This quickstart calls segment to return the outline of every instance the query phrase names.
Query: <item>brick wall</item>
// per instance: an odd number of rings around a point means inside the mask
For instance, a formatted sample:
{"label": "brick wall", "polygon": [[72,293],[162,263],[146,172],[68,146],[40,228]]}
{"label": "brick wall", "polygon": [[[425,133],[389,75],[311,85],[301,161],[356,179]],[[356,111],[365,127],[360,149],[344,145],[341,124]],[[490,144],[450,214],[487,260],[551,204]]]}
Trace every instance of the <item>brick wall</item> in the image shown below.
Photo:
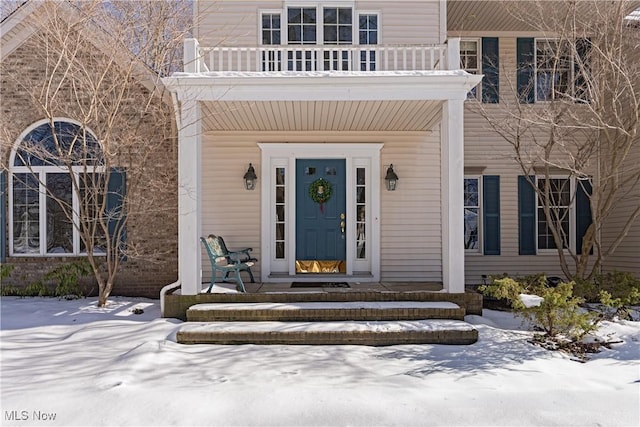
{"label": "brick wall", "polygon": [[[164,103],[158,98],[154,99],[155,106],[141,117],[139,108],[149,100],[149,93],[143,85],[136,83],[127,91],[122,113],[116,126],[138,127],[139,151],[131,144],[122,155],[122,164],[127,166],[128,194],[135,202],[129,211],[127,231],[127,243],[134,251],[121,266],[111,295],[144,296],[158,298],[160,288],[177,279],[177,158],[176,135],[170,103]],[[82,121],[81,112],[86,110],[89,96],[82,96],[83,91],[75,89],[83,83],[81,78],[75,81],[76,88],[69,81],[63,84],[54,104],[46,109],[40,107],[38,98],[50,69],[44,56],[42,33],[35,35],[2,62],[0,70],[0,106],[3,118],[0,124],[1,160],[3,167],[7,166],[12,147],[19,135],[34,123],[47,117],[47,111],[55,116]],[[12,275],[2,283],[24,286],[40,279],[43,274],[62,264],[76,261],[78,257],[7,257],[6,263],[15,266]],[[80,56],[80,63],[89,70],[101,71],[105,58],[93,45],[86,44]],[[109,128],[97,119],[89,127],[96,131],[98,139],[104,138],[100,131]],[[87,280],[82,282],[87,290],[98,291],[94,280]],[[8,231],[8,219],[9,205],[7,205],[7,218],[2,218]],[[0,243],[5,245],[8,254],[8,241]],[[134,181],[143,184],[132,187]],[[138,164],[146,156],[145,164]]]}

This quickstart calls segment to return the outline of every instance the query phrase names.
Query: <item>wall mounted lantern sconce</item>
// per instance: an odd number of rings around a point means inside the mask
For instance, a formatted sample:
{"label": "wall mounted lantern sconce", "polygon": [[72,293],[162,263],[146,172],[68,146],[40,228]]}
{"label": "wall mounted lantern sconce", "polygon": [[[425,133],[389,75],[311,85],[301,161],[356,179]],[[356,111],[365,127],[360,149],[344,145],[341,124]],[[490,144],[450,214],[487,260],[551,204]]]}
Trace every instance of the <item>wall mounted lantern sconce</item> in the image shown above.
{"label": "wall mounted lantern sconce", "polygon": [[395,191],[397,186],[398,177],[396,173],[394,172],[393,168],[393,164],[391,164],[388,168],[386,172],[385,181],[385,183],[387,191]]}
{"label": "wall mounted lantern sconce", "polygon": [[250,163],[246,173],[244,175],[244,184],[246,189],[249,190],[254,190],[256,185],[257,177],[254,168],[251,163]]}

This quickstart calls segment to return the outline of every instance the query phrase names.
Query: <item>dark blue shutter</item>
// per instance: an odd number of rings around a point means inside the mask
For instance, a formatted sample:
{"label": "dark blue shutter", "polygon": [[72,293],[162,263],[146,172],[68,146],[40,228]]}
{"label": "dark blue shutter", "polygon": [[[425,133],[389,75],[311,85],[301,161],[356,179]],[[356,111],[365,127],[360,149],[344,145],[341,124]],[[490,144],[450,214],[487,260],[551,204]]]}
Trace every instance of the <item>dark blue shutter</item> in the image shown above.
{"label": "dark blue shutter", "polygon": [[521,103],[533,103],[535,99],[534,87],[535,63],[535,44],[533,38],[517,38],[517,82],[518,98]]}
{"label": "dark blue shutter", "polygon": [[[520,255],[536,255],[536,222],[535,218],[536,200],[536,195],[535,190],[525,176],[518,176],[518,210],[519,252]],[[530,177],[533,181],[535,177]]]}
{"label": "dark blue shutter", "polygon": [[576,248],[577,254],[582,254],[582,248],[583,238],[588,228],[592,224],[592,219],[590,201],[590,196],[592,193],[592,186],[590,182],[586,180],[577,182],[576,201]]}
{"label": "dark blue shutter", "polygon": [[[124,203],[126,195],[126,173],[123,169],[111,168],[109,175],[108,189],[106,207],[108,218],[108,226],[109,236],[113,243],[123,248],[126,240],[126,231],[123,224],[126,220],[126,213],[124,209]],[[112,241],[118,238],[117,232],[120,232],[119,241]]]}
{"label": "dark blue shutter", "polygon": [[0,239],[0,263],[6,262],[7,237],[6,233],[7,221],[6,208],[8,188],[7,189],[6,171],[0,171]]}
{"label": "dark blue shutter", "polygon": [[589,101],[588,78],[591,72],[590,54],[591,50],[591,40],[586,38],[576,39],[576,48],[577,58],[574,62],[574,81],[575,95],[576,99],[584,101]]}
{"label": "dark blue shutter", "polygon": [[483,176],[483,215],[484,247],[483,251],[484,255],[500,255],[501,250],[500,245],[500,181],[499,176]]}
{"label": "dark blue shutter", "polygon": [[482,72],[484,75],[482,85],[482,103],[499,103],[499,42],[497,37],[484,37],[482,40]]}

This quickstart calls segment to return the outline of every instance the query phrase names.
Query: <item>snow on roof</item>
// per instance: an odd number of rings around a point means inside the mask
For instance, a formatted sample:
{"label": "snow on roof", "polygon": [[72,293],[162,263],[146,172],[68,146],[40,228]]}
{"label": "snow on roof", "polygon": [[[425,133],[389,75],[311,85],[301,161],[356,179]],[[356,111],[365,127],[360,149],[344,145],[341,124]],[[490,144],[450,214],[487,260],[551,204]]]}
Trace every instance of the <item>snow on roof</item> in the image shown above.
{"label": "snow on roof", "polygon": [[306,78],[313,77],[317,78],[326,77],[338,78],[343,77],[388,76],[396,77],[409,76],[468,76],[470,74],[463,70],[416,70],[414,71],[333,71],[301,71],[261,72],[231,71],[214,71],[195,73],[178,72],[173,73],[171,77],[182,78],[201,78],[205,77],[222,78],[240,78],[244,77],[251,78],[261,77],[272,78]]}

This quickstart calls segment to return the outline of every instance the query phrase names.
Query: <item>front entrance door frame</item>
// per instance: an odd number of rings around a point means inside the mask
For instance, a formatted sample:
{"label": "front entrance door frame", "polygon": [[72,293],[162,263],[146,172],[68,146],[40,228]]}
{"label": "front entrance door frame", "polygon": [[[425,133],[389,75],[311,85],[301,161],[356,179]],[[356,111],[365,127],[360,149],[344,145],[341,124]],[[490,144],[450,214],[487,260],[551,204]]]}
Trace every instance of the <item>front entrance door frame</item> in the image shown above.
{"label": "front entrance door frame", "polygon": [[[261,190],[261,281],[266,283],[290,281],[297,278],[295,264],[295,201],[296,187],[295,170],[296,160],[300,158],[335,159],[344,159],[346,166],[346,213],[347,217],[346,246],[347,253],[346,260],[347,267],[345,276],[331,275],[334,280],[355,278],[359,281],[379,282],[380,278],[380,193],[381,189],[380,166],[380,153],[384,144],[380,143],[258,143],[262,155],[260,172]],[[366,264],[356,258],[356,202],[356,170],[359,166],[367,169],[368,202],[367,207],[367,228],[369,232],[367,238],[368,252]],[[276,258],[275,234],[276,214],[275,204],[276,198],[276,168],[285,168],[285,220],[284,258]]]}

